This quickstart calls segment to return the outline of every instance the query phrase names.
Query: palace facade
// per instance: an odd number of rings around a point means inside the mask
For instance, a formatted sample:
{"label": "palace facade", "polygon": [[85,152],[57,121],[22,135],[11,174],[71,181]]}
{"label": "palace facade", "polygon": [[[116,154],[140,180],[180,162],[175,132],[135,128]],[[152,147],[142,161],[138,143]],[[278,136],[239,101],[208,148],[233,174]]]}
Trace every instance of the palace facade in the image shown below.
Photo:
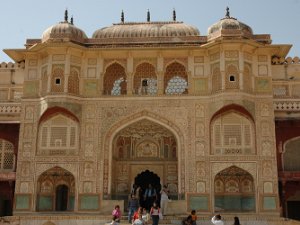
{"label": "palace facade", "polygon": [[143,186],[151,182],[158,190],[164,184],[168,185],[172,200],[169,204],[168,214],[183,214],[193,209],[204,215],[237,213],[247,215],[266,215],[299,218],[300,200],[300,153],[298,147],[300,143],[300,58],[286,58],[292,45],[286,44],[272,44],[270,34],[255,34],[251,27],[230,16],[228,9],[225,17],[208,28],[207,35],[203,36],[196,27],[177,21],[175,11],[170,22],[151,22],[149,12],[147,22],[126,22],[122,13],[121,22],[108,27],[97,29],[90,38],[70,20],[66,12],[64,20],[44,31],[41,39],[28,39],[24,49],[4,49],[15,63],[0,63],[0,216],[64,212],[106,214],[111,212],[113,205],[120,204],[123,210],[133,183]]}

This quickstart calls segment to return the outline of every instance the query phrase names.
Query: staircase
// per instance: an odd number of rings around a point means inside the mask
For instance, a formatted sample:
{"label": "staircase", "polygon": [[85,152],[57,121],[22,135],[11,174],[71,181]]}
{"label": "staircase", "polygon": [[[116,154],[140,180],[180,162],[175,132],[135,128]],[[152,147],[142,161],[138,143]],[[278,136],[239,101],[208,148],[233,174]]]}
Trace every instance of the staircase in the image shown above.
{"label": "staircase", "polygon": [[[44,214],[38,213],[40,214],[21,215],[17,216],[5,217],[0,218],[0,225],[105,225],[111,222],[111,215],[80,214]],[[291,220],[284,218],[265,215],[260,216],[258,215],[235,215],[222,215],[223,220],[226,225],[233,225],[233,216],[239,216],[240,221],[242,225],[300,225],[300,221]],[[181,225],[181,221],[188,215],[171,215],[163,217],[165,218],[159,221],[159,224],[168,225]],[[198,215],[197,225],[212,225],[211,221],[211,215]],[[120,225],[129,225],[128,221],[127,216],[123,216]],[[149,221],[148,225],[152,225],[151,221]]]}

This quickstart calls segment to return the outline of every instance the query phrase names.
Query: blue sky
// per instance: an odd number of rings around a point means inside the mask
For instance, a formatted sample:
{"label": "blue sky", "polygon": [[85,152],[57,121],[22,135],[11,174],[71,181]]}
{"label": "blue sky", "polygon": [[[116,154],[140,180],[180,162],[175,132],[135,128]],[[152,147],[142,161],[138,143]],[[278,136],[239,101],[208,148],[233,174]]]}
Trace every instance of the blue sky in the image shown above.
{"label": "blue sky", "polygon": [[[0,49],[15,48],[23,48],[27,38],[41,38],[43,31],[50,26],[62,21],[64,16],[64,10],[68,8],[70,17],[73,14],[75,25],[84,30],[88,37],[91,37],[94,31],[98,29],[120,21],[120,13],[124,9],[125,17],[125,21],[145,21],[148,8],[151,14],[151,21],[166,21],[171,20],[173,7],[177,13],[177,20],[196,26],[200,31],[201,35],[206,35],[208,27],[220,19],[224,17],[226,6],[230,7],[231,16],[251,26],[255,34],[271,34],[273,44],[292,44],[293,46],[289,54],[291,57],[300,56],[300,0],[221,0],[111,0],[109,1],[99,0],[13,0],[1,0],[0,9],[1,33],[0,34]],[[11,61],[2,50],[0,53],[0,62],[5,61]]]}

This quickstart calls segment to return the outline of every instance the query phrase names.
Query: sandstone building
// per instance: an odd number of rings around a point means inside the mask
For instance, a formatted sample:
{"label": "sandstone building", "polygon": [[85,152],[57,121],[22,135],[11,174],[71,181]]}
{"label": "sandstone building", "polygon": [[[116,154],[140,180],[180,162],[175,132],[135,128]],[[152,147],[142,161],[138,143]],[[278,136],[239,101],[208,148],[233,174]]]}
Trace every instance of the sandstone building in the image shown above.
{"label": "sandstone building", "polygon": [[69,19],[66,11],[65,20],[45,30],[41,39],[28,39],[24,49],[4,49],[15,63],[0,63],[0,216],[14,214],[63,212],[108,214],[116,203],[123,208],[133,183],[151,182],[158,188],[163,184],[167,184],[173,201],[169,205],[169,214],[183,214],[193,209],[204,215],[216,213],[241,213],[247,215],[264,215],[297,217],[300,206],[299,182],[300,178],[300,155],[298,147],[300,142],[300,65],[299,58],[286,58],[292,45],[286,44],[272,44],[270,34],[254,34],[251,27],[230,16],[228,9],[225,17],[209,27],[207,35],[202,35],[196,27],[177,21],[175,11],[170,22],[151,22],[149,12],[147,22],[126,22],[122,13],[121,22],[108,27],[97,29],[90,38]]}

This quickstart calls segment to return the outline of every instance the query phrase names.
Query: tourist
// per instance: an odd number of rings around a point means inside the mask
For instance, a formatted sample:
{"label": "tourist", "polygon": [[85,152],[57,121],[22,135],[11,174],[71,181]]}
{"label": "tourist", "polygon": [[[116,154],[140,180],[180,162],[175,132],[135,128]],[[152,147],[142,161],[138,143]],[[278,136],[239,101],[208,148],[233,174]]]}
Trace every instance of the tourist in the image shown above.
{"label": "tourist", "polygon": [[160,217],[160,209],[156,203],[157,202],[154,202],[152,208],[151,206],[150,215],[152,219],[152,225],[158,225]]}
{"label": "tourist", "polygon": [[117,221],[118,218],[115,216],[113,216],[112,221],[110,224],[111,225],[119,225],[119,223]]}
{"label": "tourist", "polygon": [[238,217],[234,217],[234,224],[232,225],[241,225]]}
{"label": "tourist", "polygon": [[218,214],[218,215],[213,216],[211,220],[212,223],[218,225],[224,225],[224,223],[221,219],[221,215]]}
{"label": "tourist", "polygon": [[182,221],[182,225],[192,225],[192,217],[190,214],[187,218]]}
{"label": "tourist", "polygon": [[197,220],[196,210],[192,210],[191,213],[192,221],[192,225],[196,225],[198,223],[196,222]]}
{"label": "tourist", "polygon": [[167,185],[164,185],[160,193],[161,195],[160,206],[162,215],[165,215],[167,211],[167,206],[169,199],[168,194],[168,190]]}
{"label": "tourist", "polygon": [[146,225],[145,221],[143,221],[142,216],[142,215],[140,212],[138,215],[138,218],[133,221],[132,224],[133,225]]}
{"label": "tourist", "polygon": [[[141,215],[143,211],[143,208],[142,207],[138,207],[137,211],[134,213],[132,220],[133,223],[134,221],[134,220],[138,219],[140,213]],[[129,221],[129,218],[128,219]]]}
{"label": "tourist", "polygon": [[146,209],[147,208],[143,208],[142,213],[142,218],[146,224],[147,224],[150,219],[150,216]]}
{"label": "tourist", "polygon": [[131,223],[132,221],[132,217],[137,210],[139,206],[138,198],[137,200],[135,194],[132,193],[131,196],[130,200],[128,202],[128,222]]}
{"label": "tourist", "polygon": [[155,200],[156,202],[157,195],[156,190],[153,188],[151,184],[149,184],[147,189],[146,189],[144,194],[145,206],[145,207],[148,211],[152,205]]}
{"label": "tourist", "polygon": [[119,204],[118,206],[117,204],[112,212],[112,216],[115,216],[116,217],[115,221],[119,223],[120,223],[121,217],[121,212]]}

